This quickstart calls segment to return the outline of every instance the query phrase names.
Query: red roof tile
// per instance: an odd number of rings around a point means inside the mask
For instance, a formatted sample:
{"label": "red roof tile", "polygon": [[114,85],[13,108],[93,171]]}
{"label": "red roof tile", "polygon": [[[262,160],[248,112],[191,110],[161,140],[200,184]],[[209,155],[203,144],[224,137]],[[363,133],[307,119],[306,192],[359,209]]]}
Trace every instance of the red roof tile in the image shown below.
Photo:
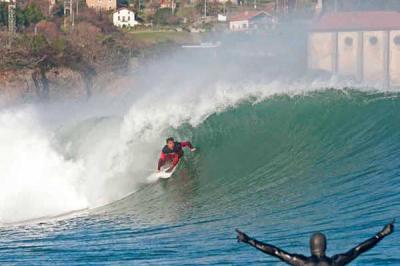
{"label": "red roof tile", "polygon": [[230,18],[230,21],[238,21],[249,20],[259,15],[263,14],[269,16],[271,15],[264,11],[246,11],[244,12],[243,12],[236,14]]}
{"label": "red roof tile", "polygon": [[384,11],[366,11],[362,12],[349,12],[327,13],[323,15],[313,23],[312,30],[317,31],[351,31],[366,30],[370,31],[377,30],[400,30],[400,12]]}

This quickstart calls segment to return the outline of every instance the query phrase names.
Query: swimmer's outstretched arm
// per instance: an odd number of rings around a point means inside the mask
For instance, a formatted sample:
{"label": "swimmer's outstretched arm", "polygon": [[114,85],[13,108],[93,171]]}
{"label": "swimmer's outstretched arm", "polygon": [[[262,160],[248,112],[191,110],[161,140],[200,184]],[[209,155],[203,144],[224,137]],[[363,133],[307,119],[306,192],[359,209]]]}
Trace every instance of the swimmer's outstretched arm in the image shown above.
{"label": "swimmer's outstretched arm", "polygon": [[374,247],[377,244],[385,237],[391,234],[394,230],[394,221],[395,223],[394,219],[392,222],[388,224],[379,232],[373,237],[363,242],[354,248],[343,254],[340,254],[336,255],[332,258],[333,260],[336,264],[334,265],[345,265],[349,263],[358,257],[358,256]]}
{"label": "swimmer's outstretched arm", "polygon": [[237,229],[236,228],[238,242],[243,242],[248,244],[265,253],[278,258],[283,261],[291,265],[296,265],[300,266],[305,264],[307,258],[304,256],[295,254],[291,254],[272,245],[261,242],[255,239],[251,238],[244,233]]}

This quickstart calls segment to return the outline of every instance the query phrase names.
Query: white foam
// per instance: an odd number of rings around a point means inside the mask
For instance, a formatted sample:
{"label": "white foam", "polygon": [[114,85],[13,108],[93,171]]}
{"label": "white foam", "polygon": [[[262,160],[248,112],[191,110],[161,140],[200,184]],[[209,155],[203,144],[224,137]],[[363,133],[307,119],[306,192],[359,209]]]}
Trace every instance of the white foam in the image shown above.
{"label": "white foam", "polygon": [[72,162],[66,160],[51,147],[51,135],[41,130],[36,119],[31,110],[23,110],[14,112],[0,113],[0,141],[1,145],[0,160],[0,222],[10,222],[17,221],[60,213],[87,207],[87,202],[78,189],[80,180],[83,176],[83,165],[80,161]]}

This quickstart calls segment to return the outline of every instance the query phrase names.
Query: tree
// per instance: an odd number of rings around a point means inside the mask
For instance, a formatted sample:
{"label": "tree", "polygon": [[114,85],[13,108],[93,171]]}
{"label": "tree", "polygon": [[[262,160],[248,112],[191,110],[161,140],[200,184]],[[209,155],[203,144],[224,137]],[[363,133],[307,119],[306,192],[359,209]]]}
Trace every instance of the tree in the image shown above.
{"label": "tree", "polygon": [[44,16],[41,10],[35,3],[30,3],[25,9],[21,9],[18,5],[15,11],[16,15],[16,19],[17,25],[20,28],[28,27],[33,24],[35,24],[44,19]]}
{"label": "tree", "polygon": [[172,14],[172,9],[170,8],[160,8],[162,9],[158,9],[154,16],[154,20],[155,24],[164,25],[175,25],[179,23],[179,18]]}
{"label": "tree", "polygon": [[35,36],[31,39],[30,46],[32,52],[34,53],[38,53],[42,51],[46,48],[48,47],[48,43],[45,37],[41,34],[40,34],[36,36]]}
{"label": "tree", "polygon": [[16,23],[19,28],[23,28],[27,26],[29,26],[27,21],[24,12],[21,8],[17,6],[16,10],[15,11],[16,19]]}
{"label": "tree", "polygon": [[36,4],[32,3],[25,8],[24,13],[26,20],[28,24],[34,24],[42,20],[44,17],[40,9]]}
{"label": "tree", "polygon": [[118,0],[118,5],[123,6],[128,6],[129,5],[131,1],[129,0]]}
{"label": "tree", "polygon": [[183,6],[185,7],[180,7],[176,13],[177,16],[188,23],[192,23],[196,21],[200,16],[195,7],[193,6]]}
{"label": "tree", "polygon": [[0,26],[6,26],[8,23],[8,8],[6,4],[4,3],[0,3]]}

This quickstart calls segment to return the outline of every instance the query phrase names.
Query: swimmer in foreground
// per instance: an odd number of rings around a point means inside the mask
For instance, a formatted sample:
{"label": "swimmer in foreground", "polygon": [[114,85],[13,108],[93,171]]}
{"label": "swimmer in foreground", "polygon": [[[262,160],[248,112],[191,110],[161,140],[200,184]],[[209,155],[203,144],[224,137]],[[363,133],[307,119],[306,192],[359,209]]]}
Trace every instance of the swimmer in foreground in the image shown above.
{"label": "swimmer in foreground", "polygon": [[311,256],[308,257],[303,255],[295,254],[291,254],[272,245],[266,244],[249,237],[244,233],[236,229],[238,242],[246,243],[267,254],[273,256],[290,265],[301,266],[339,266],[346,265],[358,257],[358,256],[374,247],[377,244],[385,237],[391,234],[394,230],[394,220],[388,224],[379,232],[376,235],[343,254],[338,254],[331,257],[326,256],[325,252],[326,250],[326,238],[324,234],[318,232],[313,234],[310,239]]}

